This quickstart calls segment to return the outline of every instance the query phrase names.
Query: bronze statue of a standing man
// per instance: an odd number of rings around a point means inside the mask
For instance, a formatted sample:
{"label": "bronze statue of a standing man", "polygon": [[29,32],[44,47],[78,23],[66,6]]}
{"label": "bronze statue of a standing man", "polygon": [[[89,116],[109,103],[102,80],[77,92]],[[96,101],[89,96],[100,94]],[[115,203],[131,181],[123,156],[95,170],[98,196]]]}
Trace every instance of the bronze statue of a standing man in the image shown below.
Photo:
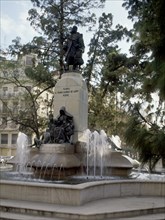
{"label": "bronze statue of a standing man", "polygon": [[69,66],[73,65],[73,71],[81,69],[80,68],[80,67],[84,62],[82,58],[82,54],[83,54],[85,48],[84,44],[83,35],[78,32],[77,31],[77,26],[73,26],[73,27],[70,34],[67,39],[66,43],[64,45],[65,58],[66,64],[65,69],[66,71],[69,70]]}

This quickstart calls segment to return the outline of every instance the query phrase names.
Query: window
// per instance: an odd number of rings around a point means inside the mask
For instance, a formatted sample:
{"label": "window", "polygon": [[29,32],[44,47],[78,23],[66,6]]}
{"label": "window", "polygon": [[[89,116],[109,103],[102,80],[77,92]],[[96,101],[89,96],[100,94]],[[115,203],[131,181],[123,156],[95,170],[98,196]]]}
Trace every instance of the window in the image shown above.
{"label": "window", "polygon": [[17,140],[18,134],[12,134],[12,142],[11,140],[12,144],[16,144]]}
{"label": "window", "polygon": [[33,66],[35,63],[35,56],[31,56],[33,55],[29,56],[26,56],[25,61],[25,65],[28,66]]}
{"label": "window", "polygon": [[2,125],[3,125],[7,126],[7,117],[2,117]]}
{"label": "window", "polygon": [[2,111],[3,113],[7,113],[8,111],[8,109],[7,102],[3,102]]}
{"label": "window", "polygon": [[4,87],[2,88],[3,90],[3,95],[7,95],[8,87]]}
{"label": "window", "polygon": [[1,144],[8,144],[8,134],[1,134]]}
{"label": "window", "polygon": [[13,70],[13,76],[17,78],[19,77],[19,71],[17,70]]}
{"label": "window", "polygon": [[6,77],[8,77],[8,73],[5,69],[3,72],[3,76]]}
{"label": "window", "polygon": [[18,101],[13,101],[13,113],[16,114],[18,113]]}
{"label": "window", "polygon": [[14,86],[13,90],[14,92],[18,92],[18,87],[16,86]]}

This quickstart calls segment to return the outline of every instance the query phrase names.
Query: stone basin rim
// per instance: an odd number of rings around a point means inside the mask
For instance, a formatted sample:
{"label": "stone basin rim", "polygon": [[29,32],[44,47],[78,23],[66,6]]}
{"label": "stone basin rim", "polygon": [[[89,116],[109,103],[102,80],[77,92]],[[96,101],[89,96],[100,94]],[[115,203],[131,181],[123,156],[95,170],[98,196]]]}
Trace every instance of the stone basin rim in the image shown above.
{"label": "stone basin rim", "polygon": [[1,179],[0,181],[0,185],[1,183],[3,184],[5,183],[13,185],[17,185],[32,186],[46,187],[55,188],[75,189],[82,189],[89,188],[95,186],[104,185],[113,184],[111,185],[117,184],[142,183],[150,184],[154,184],[165,183],[165,180],[157,180],[159,181],[151,180],[131,180],[103,180],[87,182],[77,184],[71,185],[73,184],[54,183],[34,182],[18,181],[10,180],[5,180]]}

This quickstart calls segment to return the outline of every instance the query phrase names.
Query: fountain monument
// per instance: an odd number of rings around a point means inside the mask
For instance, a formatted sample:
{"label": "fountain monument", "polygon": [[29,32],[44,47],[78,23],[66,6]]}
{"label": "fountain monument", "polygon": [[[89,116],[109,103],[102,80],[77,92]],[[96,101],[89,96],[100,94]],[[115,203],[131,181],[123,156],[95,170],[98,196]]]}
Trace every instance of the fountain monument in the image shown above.
{"label": "fountain monument", "polygon": [[[111,149],[107,142],[107,137],[105,133],[101,131],[99,132],[90,132],[88,129],[88,94],[86,84],[82,77],[81,73],[79,71],[63,73],[61,79],[56,83],[54,94],[54,106],[53,123],[55,124],[61,108],[64,108],[68,115],[73,117],[74,129],[73,135],[71,135],[70,140],[60,137],[55,140],[53,135],[46,143],[42,143],[39,148],[31,148],[30,154],[29,165],[33,167],[36,171],[35,174],[41,175],[41,170],[45,173],[44,177],[49,179],[53,177],[53,179],[59,177],[59,169],[60,171],[60,179],[75,175],[88,175],[90,170],[95,169],[91,175],[104,175],[109,176],[113,175],[124,176],[129,176],[133,166],[129,160],[123,156],[122,152],[116,151]],[[53,132],[51,129],[50,133],[56,132],[53,126]],[[103,172],[102,167],[106,167]],[[57,130],[59,133],[64,131]]]}
{"label": "fountain monument", "polygon": [[[18,145],[22,146],[17,159],[15,167],[17,172],[14,171],[13,178],[1,178],[0,185],[0,207],[1,219],[35,219],[38,217],[41,219],[87,219],[113,219],[134,216],[151,213],[151,208],[153,213],[164,213],[165,209],[163,205],[153,206],[154,203],[143,209],[142,207],[129,210],[128,207],[123,211],[118,211],[114,208],[110,211],[104,208],[109,200],[131,198],[135,201],[138,197],[142,202],[142,197],[149,198],[153,197],[162,202],[165,195],[165,182],[161,180],[153,181],[147,181],[132,179],[111,179],[112,176],[124,177],[129,176],[133,166],[128,157],[124,157],[122,151],[111,150],[106,134],[103,130],[99,132],[92,132],[88,130],[88,94],[86,84],[82,77],[80,71],[76,68],[83,63],[79,56],[77,61],[73,61],[71,57],[67,57],[67,71],[56,84],[54,94],[54,110],[52,120],[53,124],[53,128],[49,129],[46,136],[41,142],[36,142],[36,146],[39,143],[40,147],[36,147],[29,150],[25,147],[26,143],[26,135],[22,140],[23,134],[21,134]],[[69,118],[69,128],[56,126],[65,121],[58,122],[60,108],[65,110],[62,114],[63,118]],[[67,184],[62,181],[74,177],[81,176],[85,177],[82,184]],[[96,211],[96,204],[90,211],[86,204],[93,204],[95,200],[103,202],[97,204],[106,204],[100,207]],[[19,156],[26,151],[26,156],[23,160]],[[20,174],[22,179],[15,179],[16,174]],[[7,177],[11,175],[13,172],[7,172]],[[68,55],[71,48],[69,47],[66,51]],[[92,181],[86,181],[93,177]],[[69,69],[73,64],[73,69]],[[58,136],[56,131],[59,131]]]}

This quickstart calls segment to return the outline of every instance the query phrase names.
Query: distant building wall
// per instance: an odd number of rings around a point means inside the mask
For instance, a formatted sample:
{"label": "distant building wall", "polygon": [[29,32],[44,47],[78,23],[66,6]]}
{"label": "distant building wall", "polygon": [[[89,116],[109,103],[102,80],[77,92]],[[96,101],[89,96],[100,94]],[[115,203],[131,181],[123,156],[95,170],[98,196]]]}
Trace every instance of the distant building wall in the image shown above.
{"label": "distant building wall", "polygon": [[[16,124],[10,120],[10,115],[9,117],[7,105],[9,105],[12,110],[13,110],[13,114],[17,114],[19,110],[24,109],[25,103],[21,98],[23,93],[24,93],[24,89],[15,85],[16,84],[5,82],[7,83],[1,83],[0,81],[0,155],[5,155],[9,156],[11,155],[15,155],[16,151],[16,142],[19,130],[19,125]],[[24,72],[24,67],[28,66],[32,66],[35,60],[36,56],[32,55],[28,55],[24,57],[23,57],[21,61],[22,68],[16,70],[15,74],[19,74],[26,86],[26,87],[29,86],[29,88],[33,87],[33,82],[29,79],[26,76]],[[43,93],[43,99],[44,101],[40,104],[40,108],[39,109],[38,114],[42,116],[48,116],[49,110],[47,104],[48,106],[48,100],[52,98],[50,93],[46,91],[46,92]],[[8,72],[6,71],[9,71],[5,69],[5,71],[0,71],[0,76],[5,77],[3,78],[7,77]],[[0,62],[9,62],[11,61],[1,60]],[[31,143],[32,139],[30,142]]]}

